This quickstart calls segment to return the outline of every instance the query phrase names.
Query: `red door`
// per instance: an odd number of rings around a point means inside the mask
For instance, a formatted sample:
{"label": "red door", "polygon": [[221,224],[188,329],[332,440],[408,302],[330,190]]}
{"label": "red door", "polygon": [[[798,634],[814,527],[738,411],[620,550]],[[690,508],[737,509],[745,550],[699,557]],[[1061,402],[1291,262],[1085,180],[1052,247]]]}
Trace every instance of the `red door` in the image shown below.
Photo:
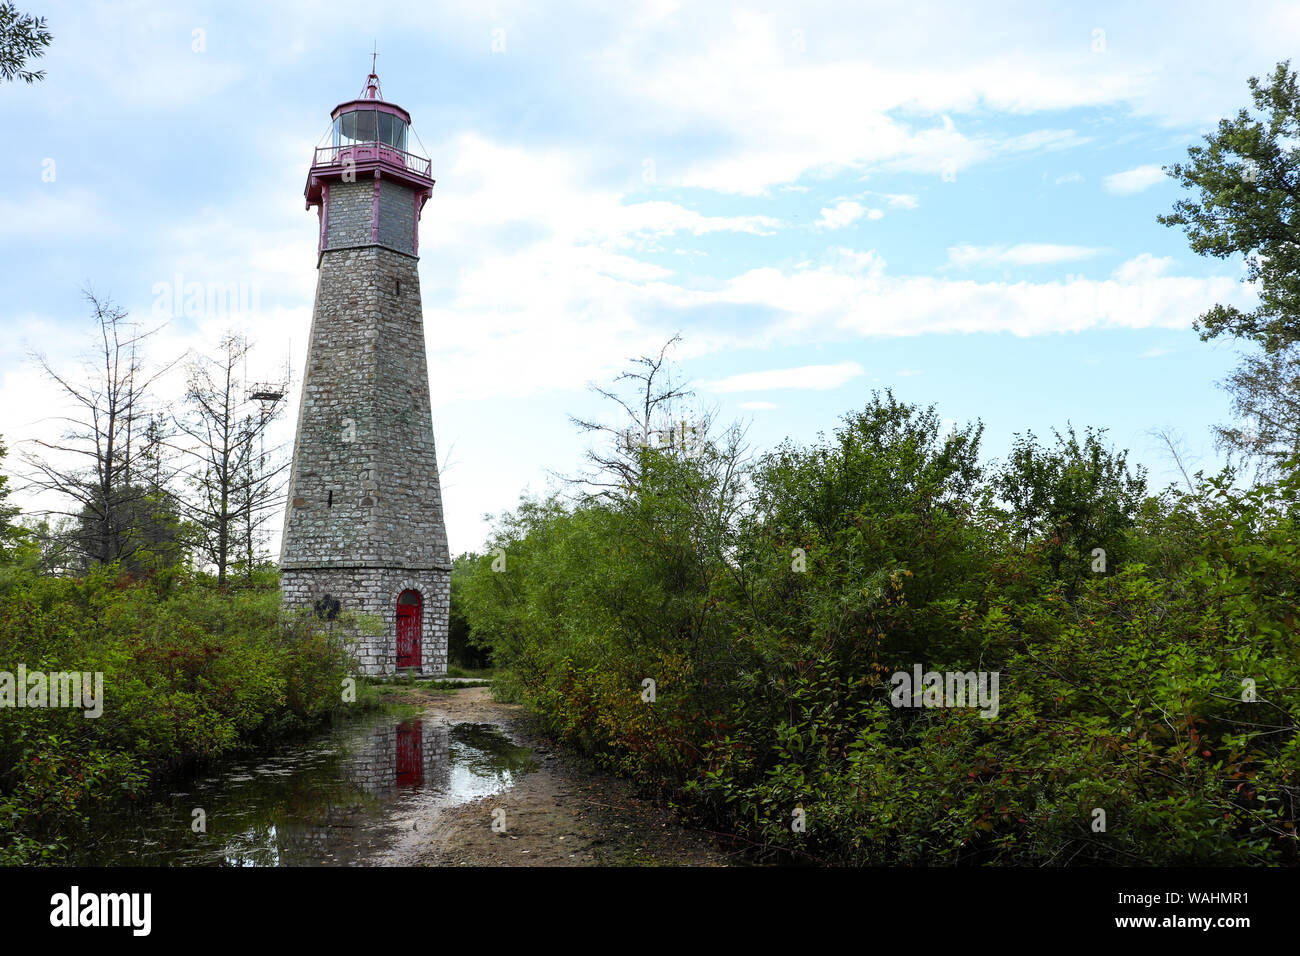
{"label": "red door", "polygon": [[397,740],[396,785],[401,786],[420,786],[422,782],[422,724],[419,720],[399,724],[397,728]]}
{"label": "red door", "polygon": [[421,667],[421,634],[422,600],[418,592],[406,589],[399,597],[396,610],[397,644],[397,659],[396,663],[398,667]]}

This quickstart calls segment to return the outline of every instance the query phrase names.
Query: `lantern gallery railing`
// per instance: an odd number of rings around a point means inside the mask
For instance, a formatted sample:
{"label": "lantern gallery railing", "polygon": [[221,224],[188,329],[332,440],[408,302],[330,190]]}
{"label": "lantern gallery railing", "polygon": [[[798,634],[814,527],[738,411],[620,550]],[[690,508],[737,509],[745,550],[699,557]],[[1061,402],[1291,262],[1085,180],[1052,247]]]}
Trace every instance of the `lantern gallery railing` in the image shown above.
{"label": "lantern gallery railing", "polygon": [[336,166],[381,160],[402,166],[409,171],[425,178],[431,178],[431,160],[377,141],[334,146],[323,146],[315,149],[313,166]]}

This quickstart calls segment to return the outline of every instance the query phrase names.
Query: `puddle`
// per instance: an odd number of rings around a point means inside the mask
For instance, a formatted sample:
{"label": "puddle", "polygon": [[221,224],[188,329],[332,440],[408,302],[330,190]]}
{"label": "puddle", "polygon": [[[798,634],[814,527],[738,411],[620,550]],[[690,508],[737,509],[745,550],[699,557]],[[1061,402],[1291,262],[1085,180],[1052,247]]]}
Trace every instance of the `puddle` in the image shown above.
{"label": "puddle", "polygon": [[[354,865],[378,862],[385,852],[442,808],[507,790],[516,777],[538,767],[530,749],[514,744],[496,725],[476,723],[449,724],[427,719],[396,722],[386,714],[360,719],[268,755],[232,762],[192,780],[178,783],[147,806],[100,812],[78,842],[70,863],[91,866],[279,866]],[[196,810],[203,810],[206,832],[195,832]]]}

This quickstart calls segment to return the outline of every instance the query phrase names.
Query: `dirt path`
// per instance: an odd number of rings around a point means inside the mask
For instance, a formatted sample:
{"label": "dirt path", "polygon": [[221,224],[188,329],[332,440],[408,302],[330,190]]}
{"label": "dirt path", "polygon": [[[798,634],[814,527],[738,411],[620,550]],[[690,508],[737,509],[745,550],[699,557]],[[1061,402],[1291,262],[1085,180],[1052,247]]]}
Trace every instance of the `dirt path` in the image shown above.
{"label": "dirt path", "polygon": [[[681,827],[668,813],[637,797],[631,782],[595,770],[579,759],[553,749],[531,732],[523,707],[494,701],[488,688],[477,687],[451,691],[412,690],[407,700],[425,707],[427,717],[440,721],[494,723],[515,742],[533,749],[539,769],[519,777],[507,791],[469,803],[433,809],[415,819],[399,821],[404,834],[382,863],[395,865],[476,866],[584,866],[663,865],[724,866],[736,859],[704,834]],[[493,831],[494,811],[504,811],[505,832]]]}

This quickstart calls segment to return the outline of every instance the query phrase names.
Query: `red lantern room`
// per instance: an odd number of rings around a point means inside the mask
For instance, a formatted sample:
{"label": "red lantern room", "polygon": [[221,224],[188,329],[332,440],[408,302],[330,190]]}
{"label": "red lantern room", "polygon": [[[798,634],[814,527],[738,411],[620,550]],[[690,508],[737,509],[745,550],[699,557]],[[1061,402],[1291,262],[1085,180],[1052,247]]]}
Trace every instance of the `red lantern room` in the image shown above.
{"label": "red lantern room", "polygon": [[[370,243],[390,246],[413,255],[418,254],[418,223],[424,203],[429,199],[435,182],[431,177],[431,160],[408,150],[408,135],[411,123],[410,115],[405,109],[383,100],[378,77],[372,71],[359,98],[339,104],[333,111],[329,145],[317,146],[305,188],[306,208],[317,207],[320,220],[320,253],[339,244],[331,239],[337,231],[330,227],[330,191],[346,184],[373,182],[373,207],[370,224]],[[391,230],[381,229],[381,182],[402,187],[401,194],[412,196],[413,218],[396,244],[389,241]],[[365,238],[350,228],[348,245],[369,244],[355,240]],[[408,242],[411,248],[400,248]]]}

